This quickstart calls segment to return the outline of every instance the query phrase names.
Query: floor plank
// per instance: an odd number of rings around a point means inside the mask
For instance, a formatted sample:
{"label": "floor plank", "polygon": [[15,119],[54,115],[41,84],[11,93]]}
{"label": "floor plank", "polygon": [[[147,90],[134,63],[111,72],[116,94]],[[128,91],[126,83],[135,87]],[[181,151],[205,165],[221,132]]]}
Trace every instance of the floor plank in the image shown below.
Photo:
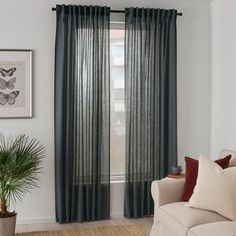
{"label": "floor plank", "polygon": [[153,218],[132,219],[127,219],[124,218],[120,219],[114,219],[101,221],[91,222],[80,223],[62,224],[55,223],[45,224],[38,224],[18,225],[16,227],[16,231],[17,233],[24,232],[41,231],[54,230],[69,229],[84,228],[100,226],[124,225],[139,224],[144,225],[147,232],[149,234],[153,222]]}

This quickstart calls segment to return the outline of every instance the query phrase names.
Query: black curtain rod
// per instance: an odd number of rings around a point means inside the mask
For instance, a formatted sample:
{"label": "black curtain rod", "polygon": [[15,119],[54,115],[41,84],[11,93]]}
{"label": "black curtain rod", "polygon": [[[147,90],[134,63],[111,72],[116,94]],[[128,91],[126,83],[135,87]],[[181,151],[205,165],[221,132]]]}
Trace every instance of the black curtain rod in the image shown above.
{"label": "black curtain rod", "polygon": [[[125,11],[121,10],[111,10],[111,13],[125,13]],[[184,14],[182,13],[177,13],[178,16],[182,16]],[[52,11],[56,11],[56,8],[52,8]]]}

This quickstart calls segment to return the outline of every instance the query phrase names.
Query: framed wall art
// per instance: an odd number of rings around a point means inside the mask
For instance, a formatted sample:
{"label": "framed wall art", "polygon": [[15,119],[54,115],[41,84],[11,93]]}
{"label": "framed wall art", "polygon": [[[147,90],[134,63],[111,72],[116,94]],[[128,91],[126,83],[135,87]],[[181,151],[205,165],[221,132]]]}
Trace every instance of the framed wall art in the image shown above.
{"label": "framed wall art", "polygon": [[0,50],[0,118],[28,118],[32,117],[32,50]]}

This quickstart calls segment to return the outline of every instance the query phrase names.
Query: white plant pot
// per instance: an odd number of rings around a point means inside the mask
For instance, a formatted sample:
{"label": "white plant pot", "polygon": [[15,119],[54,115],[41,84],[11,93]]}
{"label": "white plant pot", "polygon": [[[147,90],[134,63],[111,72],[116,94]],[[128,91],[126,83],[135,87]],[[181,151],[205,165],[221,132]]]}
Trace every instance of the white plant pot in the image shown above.
{"label": "white plant pot", "polygon": [[15,236],[15,232],[16,218],[16,214],[15,216],[4,218],[0,218],[0,236]]}

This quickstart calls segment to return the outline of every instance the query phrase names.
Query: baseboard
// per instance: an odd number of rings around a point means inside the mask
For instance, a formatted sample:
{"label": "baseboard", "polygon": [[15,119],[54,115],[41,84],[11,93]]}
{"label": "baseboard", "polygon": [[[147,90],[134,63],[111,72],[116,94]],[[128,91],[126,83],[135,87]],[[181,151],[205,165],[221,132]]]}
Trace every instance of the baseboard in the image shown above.
{"label": "baseboard", "polygon": [[[16,225],[33,224],[47,224],[54,223],[56,222],[54,217],[48,218],[41,217],[39,218],[29,218],[17,219]],[[114,212],[112,213],[111,214],[111,219],[116,219],[120,218],[118,219],[124,218],[123,213],[124,212]]]}
{"label": "baseboard", "polygon": [[124,218],[123,213],[124,212],[112,212],[110,216],[112,218],[110,219],[115,219],[120,218],[118,219]]}
{"label": "baseboard", "polygon": [[39,218],[29,218],[17,219],[16,225],[31,224],[41,224],[54,223],[56,222],[54,217],[51,217],[47,218],[41,217]]}

